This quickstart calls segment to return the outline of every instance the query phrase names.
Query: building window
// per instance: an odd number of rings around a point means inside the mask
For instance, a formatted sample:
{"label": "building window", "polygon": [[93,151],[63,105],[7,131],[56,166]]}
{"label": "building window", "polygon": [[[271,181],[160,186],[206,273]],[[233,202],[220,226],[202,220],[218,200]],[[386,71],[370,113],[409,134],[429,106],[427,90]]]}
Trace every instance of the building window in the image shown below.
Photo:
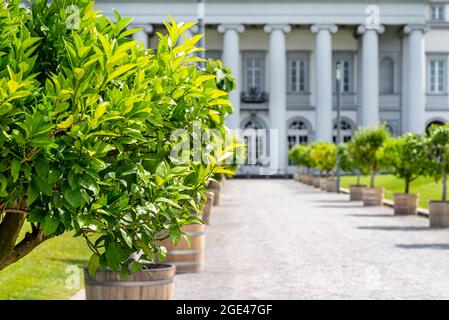
{"label": "building window", "polygon": [[252,55],[247,55],[244,59],[244,65],[245,87],[245,91],[248,93],[260,94],[264,91],[263,84],[263,77],[264,59],[263,55],[250,54]]}
{"label": "building window", "polygon": [[340,64],[342,72],[341,87],[341,91],[345,93],[351,92],[352,90],[352,61],[349,59],[345,59],[339,58],[335,60],[334,69],[334,76],[336,73],[338,63],[339,64]]}
{"label": "building window", "polygon": [[[308,144],[309,142],[309,127],[305,121],[303,120],[294,120],[289,124],[288,129],[288,133],[287,137],[288,147],[289,150],[293,148],[295,145],[300,144]],[[293,166],[295,164],[291,161],[289,161],[289,165]]]}
{"label": "building window", "polygon": [[[354,129],[353,123],[349,121],[344,119],[340,121],[340,132],[341,142],[345,143],[349,142],[352,138],[352,137]],[[333,130],[334,130],[333,135],[333,142],[336,143],[337,141],[337,123],[335,120]]]}
{"label": "building window", "polygon": [[442,59],[430,59],[429,62],[429,93],[445,93],[446,80],[445,82],[446,76],[446,60]]}
{"label": "building window", "polygon": [[208,50],[205,52],[205,56],[207,60],[210,59],[217,60],[221,60],[221,51],[217,50]]}
{"label": "building window", "polygon": [[443,21],[444,19],[444,6],[442,5],[432,5],[431,8],[431,20],[434,21]]}
{"label": "building window", "polygon": [[304,93],[307,89],[307,60],[303,58],[292,58],[289,62],[289,91],[293,93]]}
{"label": "building window", "polygon": [[381,61],[380,66],[380,75],[379,79],[380,83],[379,82],[380,90],[381,94],[393,94],[394,92],[394,62],[392,58],[388,57],[384,57]]}

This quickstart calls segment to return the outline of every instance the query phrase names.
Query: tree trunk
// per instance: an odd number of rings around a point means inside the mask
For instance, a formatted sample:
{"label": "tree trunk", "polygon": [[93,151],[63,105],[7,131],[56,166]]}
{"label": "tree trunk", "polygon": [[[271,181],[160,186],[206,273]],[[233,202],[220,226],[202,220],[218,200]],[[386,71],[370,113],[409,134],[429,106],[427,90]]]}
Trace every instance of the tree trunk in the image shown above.
{"label": "tree trunk", "polygon": [[4,259],[12,253],[16,244],[17,240],[26,218],[27,217],[23,214],[13,212],[5,213],[4,218],[0,225],[0,261]]}
{"label": "tree trunk", "polygon": [[410,177],[406,177],[405,180],[405,193],[408,194],[410,190],[410,179],[411,181]]}
{"label": "tree trunk", "polygon": [[54,236],[45,237],[42,230],[36,230],[32,233],[27,233],[22,241],[15,246],[10,254],[4,257],[0,257],[0,271],[12,264],[18,261],[30,253],[34,249],[42,243],[47,240]]}
{"label": "tree trunk", "polygon": [[361,174],[359,170],[357,173],[357,184],[356,182],[357,186],[360,186]]}
{"label": "tree trunk", "polygon": [[27,214],[26,208],[15,204],[13,208],[3,210],[4,217],[0,224],[0,271],[19,260],[31,252],[35,248],[43,242],[52,237],[53,236],[44,236],[43,231],[33,227],[32,233],[27,233],[21,241],[17,243],[20,232],[26,220]]}
{"label": "tree trunk", "polygon": [[374,170],[371,175],[370,187],[373,188],[375,187],[375,181],[376,173]]}
{"label": "tree trunk", "polygon": [[442,201],[446,202],[447,200],[447,174],[445,170],[443,169],[442,175],[443,181],[443,192]]}

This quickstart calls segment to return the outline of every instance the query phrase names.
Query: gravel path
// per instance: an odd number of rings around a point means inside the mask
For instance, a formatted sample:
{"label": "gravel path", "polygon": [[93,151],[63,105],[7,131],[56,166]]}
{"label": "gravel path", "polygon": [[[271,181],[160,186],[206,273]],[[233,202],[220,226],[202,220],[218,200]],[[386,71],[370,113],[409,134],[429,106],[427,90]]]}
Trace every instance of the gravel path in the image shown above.
{"label": "gravel path", "polygon": [[360,202],[349,202],[347,195],[329,194],[289,180],[227,180],[222,193],[221,205],[213,208],[212,225],[207,230],[206,270],[202,273],[177,275],[176,280],[175,298],[180,299],[449,299],[449,231],[428,229],[428,219],[417,217],[393,217],[391,208],[363,208]]}

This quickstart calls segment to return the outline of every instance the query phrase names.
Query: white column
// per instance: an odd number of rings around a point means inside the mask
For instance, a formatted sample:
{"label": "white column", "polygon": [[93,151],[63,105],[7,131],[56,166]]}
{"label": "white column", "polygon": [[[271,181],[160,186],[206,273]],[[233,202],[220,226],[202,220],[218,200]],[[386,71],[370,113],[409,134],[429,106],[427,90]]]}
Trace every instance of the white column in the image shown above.
{"label": "white column", "polygon": [[313,25],[310,30],[316,34],[315,43],[315,71],[316,93],[316,139],[323,141],[332,141],[333,122],[332,119],[333,110],[332,106],[333,102],[332,86],[333,82],[332,76],[333,72],[332,59],[332,34],[337,32],[338,28],[336,25]]}
{"label": "white column", "polygon": [[286,114],[287,103],[286,99],[287,91],[286,77],[287,61],[285,38],[285,34],[291,31],[291,26],[283,24],[272,24],[264,26],[264,31],[270,34],[269,41],[269,111],[270,129],[274,129],[278,130],[278,139],[277,143],[278,157],[278,173],[285,173],[288,165],[287,149]]}
{"label": "white column", "polygon": [[367,28],[364,24],[358,27],[358,33],[362,35],[362,68],[361,73],[362,79],[361,92],[361,125],[365,127],[373,127],[379,124],[380,119],[379,112],[379,34],[382,34],[386,29],[382,26],[375,28]]}
{"label": "white column", "polygon": [[408,49],[409,45],[408,40],[408,36],[403,34],[402,41],[402,69],[401,100],[401,115],[402,135],[409,131],[408,130],[409,108],[409,88],[408,81],[409,77],[408,64]]}
{"label": "white column", "polygon": [[407,130],[416,133],[425,133],[425,105],[426,101],[425,96],[425,51],[424,34],[428,29],[428,27],[424,25],[407,25],[404,29],[404,33],[408,35],[408,79],[408,108],[406,123],[407,121]]}
{"label": "white column", "polygon": [[143,25],[132,25],[133,28],[139,28],[144,29],[134,34],[133,35],[133,39],[136,40],[137,40],[143,43],[145,48],[149,48],[149,35],[152,34],[153,30],[153,26],[150,24],[145,24]]}
{"label": "white column", "polygon": [[229,98],[233,106],[234,112],[226,120],[227,124],[230,129],[239,129],[240,125],[240,98],[241,80],[240,82],[241,66],[239,37],[239,33],[244,32],[244,26],[239,24],[227,24],[218,26],[218,31],[223,34],[223,53],[222,60],[223,64],[232,70],[232,75],[236,82],[237,88],[229,93]]}

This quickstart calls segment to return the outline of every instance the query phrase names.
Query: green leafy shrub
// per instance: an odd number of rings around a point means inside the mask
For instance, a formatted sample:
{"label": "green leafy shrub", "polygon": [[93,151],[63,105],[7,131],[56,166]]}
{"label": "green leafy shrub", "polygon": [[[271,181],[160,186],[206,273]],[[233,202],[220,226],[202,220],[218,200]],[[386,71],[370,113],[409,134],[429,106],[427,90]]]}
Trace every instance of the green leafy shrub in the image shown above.
{"label": "green leafy shrub", "polygon": [[[225,145],[225,148],[228,153],[227,156],[232,157],[226,159],[219,170],[222,173],[216,173],[213,177],[215,181],[219,181],[225,176],[232,176],[239,170],[240,165],[244,163],[246,153],[243,139],[235,132],[232,131],[227,128],[224,123],[224,115],[232,114],[233,110],[227,99],[220,101],[218,98],[215,106],[216,110],[210,112],[211,119],[207,125],[209,129],[213,129],[217,130],[219,134],[215,137],[217,146]],[[220,60],[208,59],[206,66],[206,73],[207,73],[214,77],[216,87],[224,92],[228,93],[236,88],[236,84],[235,80],[232,76],[232,72],[230,68],[224,66]]]}
{"label": "green leafy shrub", "polygon": [[288,156],[289,160],[293,162],[297,167],[306,169],[307,173],[311,172],[310,171],[314,166],[313,159],[312,161],[311,154],[311,150],[314,148],[310,145],[304,145],[298,144],[293,147],[289,152]]}
{"label": "green leafy shrub", "polygon": [[339,165],[341,170],[345,172],[350,172],[355,169],[354,168],[354,163],[351,157],[350,156],[347,143],[342,143],[337,146],[337,155],[339,159]]}
{"label": "green leafy shrub", "polygon": [[313,144],[311,151],[311,157],[316,168],[320,173],[320,175],[330,175],[334,169],[336,165],[336,145],[330,142],[326,142],[318,141]]}
{"label": "green leafy shrub", "polygon": [[[173,129],[182,129],[189,133],[188,138],[198,138],[192,127],[198,123],[202,131],[211,127],[223,130],[223,119],[230,110],[226,92],[217,88],[215,76],[199,70],[194,63],[199,60],[191,54],[201,49],[194,47],[201,35],[188,39],[180,47],[173,47],[180,35],[194,24],[166,24],[168,35],[158,34],[160,40],[157,55],[128,37],[137,30],[127,30],[131,19],[123,19],[117,12],[114,22],[94,11],[92,0],[33,1],[30,14],[18,0],[0,0],[0,231],[0,270],[22,258],[42,242],[71,230],[78,236],[84,237],[93,254],[89,263],[90,270],[109,267],[124,274],[141,268],[143,260],[153,261],[164,258],[165,248],[160,245],[160,240],[169,238],[176,242],[184,235],[181,231],[183,225],[202,222],[192,212],[200,212],[204,197],[205,186],[214,174],[224,172],[220,163],[235,145],[207,157],[209,161],[174,161],[170,153],[179,140],[170,139]],[[79,10],[79,29],[67,23],[69,5],[76,5]],[[27,220],[33,228],[23,239],[18,239],[19,233]],[[215,141],[202,143],[203,148],[215,149]],[[131,257],[136,251],[142,260]]]}
{"label": "green leafy shrub", "polygon": [[449,125],[445,125],[443,126],[434,126],[430,129],[429,136],[426,142],[426,153],[430,160],[426,165],[426,173],[430,176],[434,177],[436,182],[442,179],[443,184],[442,201],[447,201],[447,175],[449,171]]}
{"label": "green leafy shrub", "polygon": [[374,189],[375,183],[375,177],[382,168],[382,149],[384,144],[389,137],[389,133],[385,126],[379,125],[379,127],[367,129],[359,129],[355,134],[353,139],[349,144],[349,151],[355,165],[359,170],[371,173],[370,187]]}
{"label": "green leafy shrub", "polygon": [[424,173],[426,166],[425,142],[421,135],[410,133],[401,137],[388,139],[384,145],[382,161],[384,165],[384,167],[399,178],[404,180],[405,184],[405,193],[409,193],[411,183]]}

